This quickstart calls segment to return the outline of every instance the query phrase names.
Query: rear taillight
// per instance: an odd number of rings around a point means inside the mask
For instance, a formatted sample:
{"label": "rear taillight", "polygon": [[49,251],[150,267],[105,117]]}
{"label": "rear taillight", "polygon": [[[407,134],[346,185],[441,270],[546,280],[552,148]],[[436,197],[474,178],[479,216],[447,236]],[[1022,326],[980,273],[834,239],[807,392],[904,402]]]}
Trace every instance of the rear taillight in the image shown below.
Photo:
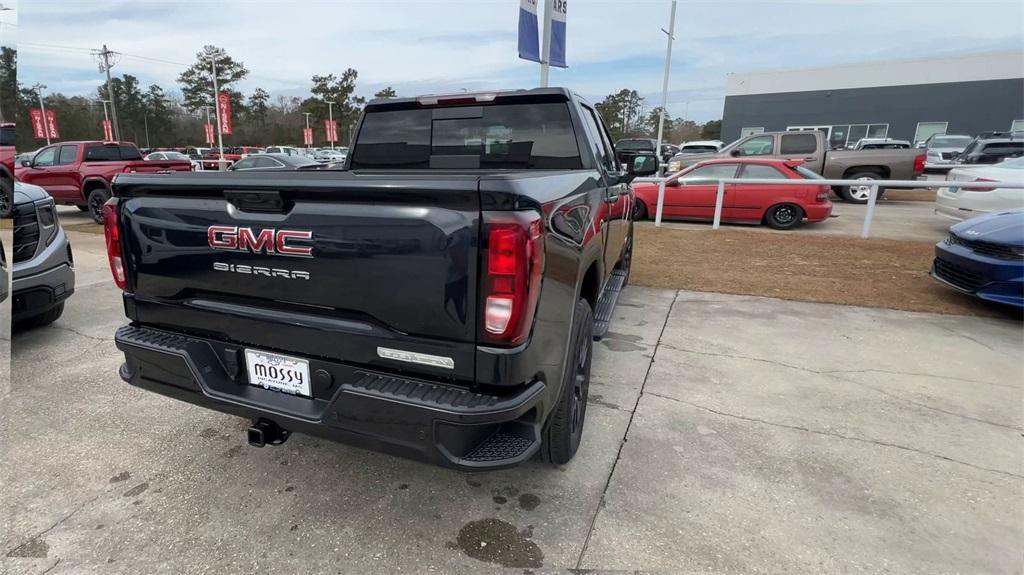
{"label": "rear taillight", "polygon": [[[977,192],[988,192],[992,191],[996,189],[995,187],[985,187],[965,186],[962,188],[964,191]],[[986,178],[977,178],[972,181],[975,182],[994,182],[999,180],[995,180]]]}
{"label": "rear taillight", "polygon": [[129,166],[125,166],[122,171],[122,173],[136,173],[137,169],[133,167]]}
{"label": "rear taillight", "polygon": [[483,318],[483,339],[491,343],[516,345],[526,340],[529,335],[540,291],[541,276],[544,261],[543,226],[540,214],[533,212],[484,212],[484,235],[486,242],[485,272],[482,280],[484,309]]}
{"label": "rear taillight", "polygon": [[109,263],[115,283],[120,289],[125,290],[127,284],[120,238],[116,199],[111,199],[103,206],[104,232]]}
{"label": "rear taillight", "polygon": [[924,171],[925,166],[926,156],[922,154],[915,157],[913,165],[913,171],[916,173],[920,173]]}
{"label": "rear taillight", "polygon": [[822,203],[829,200],[829,192],[830,190],[828,186],[821,186],[818,191],[816,195],[816,202]]}

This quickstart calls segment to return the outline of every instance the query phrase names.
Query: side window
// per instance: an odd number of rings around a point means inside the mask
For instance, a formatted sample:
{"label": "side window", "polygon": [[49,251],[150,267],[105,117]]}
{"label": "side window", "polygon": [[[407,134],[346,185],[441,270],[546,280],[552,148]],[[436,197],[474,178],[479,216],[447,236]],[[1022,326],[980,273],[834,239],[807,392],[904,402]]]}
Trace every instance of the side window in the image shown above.
{"label": "side window", "polygon": [[250,158],[246,158],[236,162],[232,165],[233,170],[241,170],[250,169],[254,167],[254,159]]}
{"label": "side window", "polygon": [[791,154],[814,154],[817,148],[817,139],[814,133],[799,133],[795,134],[786,134],[781,136],[780,154],[784,155]]}
{"label": "side window", "polygon": [[750,139],[740,144],[739,148],[741,156],[760,156],[771,155],[773,151],[773,144],[774,140],[773,136],[758,136]]}
{"label": "side window", "polygon": [[621,171],[610,136],[599,115],[593,110],[588,110],[588,112],[593,115],[601,138],[602,145],[609,161],[609,168],[613,171]]}
{"label": "side window", "polygon": [[57,165],[62,165],[73,164],[76,158],[77,145],[64,145],[59,147],[59,151]]}
{"label": "side window", "polygon": [[39,152],[35,157],[33,161],[33,166],[40,167],[46,167],[55,165],[57,148],[55,147],[50,147]]}
{"label": "side window", "polygon": [[596,121],[596,117],[591,109],[584,105],[580,105],[579,109],[589,141],[597,162],[607,169],[614,171],[611,167],[614,163],[609,161],[608,153],[603,144],[600,128]]}
{"label": "side window", "polygon": [[719,179],[735,178],[737,164],[730,163],[728,164],[712,164],[697,168],[679,178],[679,183],[687,185],[705,185],[716,184]]}
{"label": "side window", "polygon": [[744,164],[738,177],[742,179],[788,179],[785,175],[775,168],[771,166],[759,164]]}

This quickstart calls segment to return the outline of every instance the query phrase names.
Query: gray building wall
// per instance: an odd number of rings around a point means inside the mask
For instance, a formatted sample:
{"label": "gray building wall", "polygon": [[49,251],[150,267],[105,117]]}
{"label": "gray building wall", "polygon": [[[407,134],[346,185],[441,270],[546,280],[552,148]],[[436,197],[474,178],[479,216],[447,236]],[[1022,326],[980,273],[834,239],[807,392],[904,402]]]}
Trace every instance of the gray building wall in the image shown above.
{"label": "gray building wall", "polygon": [[976,135],[984,131],[1009,130],[1012,121],[1024,118],[1024,78],[931,84],[727,96],[725,100],[721,140],[728,142],[737,139],[743,127],[764,127],[766,131],[781,131],[791,126],[862,124],[889,123],[888,137],[909,140],[913,138],[918,122],[949,122],[946,133]]}

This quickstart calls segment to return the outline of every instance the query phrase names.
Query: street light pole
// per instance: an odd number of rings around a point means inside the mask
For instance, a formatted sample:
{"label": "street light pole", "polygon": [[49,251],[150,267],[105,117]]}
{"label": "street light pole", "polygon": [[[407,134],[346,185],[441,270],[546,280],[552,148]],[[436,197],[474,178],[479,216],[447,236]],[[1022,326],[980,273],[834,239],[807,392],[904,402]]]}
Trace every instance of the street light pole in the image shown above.
{"label": "street light pole", "polygon": [[[329,107],[329,121],[333,126],[333,108],[334,102],[328,101],[327,103]],[[332,152],[335,148],[335,144],[332,138],[330,143]]]}
{"label": "street light pole", "polygon": [[43,97],[42,92],[47,86],[36,83],[33,87],[37,94],[40,103],[41,119],[43,123],[43,129],[47,145],[51,145],[50,134],[50,130]]}
{"label": "street light pole", "polygon": [[214,97],[215,115],[217,122],[217,130],[219,157],[218,168],[223,170],[224,158],[223,145],[221,128],[222,122],[220,116],[219,95],[215,56],[211,56],[211,70],[213,83]]}
{"label": "street light pole", "polygon": [[672,52],[672,46],[674,38],[674,30],[676,17],[677,0],[672,0],[670,23],[669,31],[661,30],[668,35],[664,72],[661,105],[659,119],[657,140],[656,155],[660,161],[661,156],[661,147],[663,138],[664,122],[666,112],[668,87]]}
{"label": "street light pole", "polygon": [[145,132],[147,148],[151,148],[150,140],[149,136],[148,127],[148,111],[144,111],[144,120]]}

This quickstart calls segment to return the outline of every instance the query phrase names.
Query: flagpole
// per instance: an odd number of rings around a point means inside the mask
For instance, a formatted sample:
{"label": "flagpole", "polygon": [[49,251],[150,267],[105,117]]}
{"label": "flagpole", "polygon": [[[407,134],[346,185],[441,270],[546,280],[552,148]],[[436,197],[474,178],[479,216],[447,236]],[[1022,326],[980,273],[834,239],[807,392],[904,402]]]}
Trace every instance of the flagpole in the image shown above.
{"label": "flagpole", "polygon": [[542,43],[541,62],[541,70],[540,87],[548,87],[549,83],[550,53],[551,32],[554,0],[545,0],[543,29],[541,43]]}

